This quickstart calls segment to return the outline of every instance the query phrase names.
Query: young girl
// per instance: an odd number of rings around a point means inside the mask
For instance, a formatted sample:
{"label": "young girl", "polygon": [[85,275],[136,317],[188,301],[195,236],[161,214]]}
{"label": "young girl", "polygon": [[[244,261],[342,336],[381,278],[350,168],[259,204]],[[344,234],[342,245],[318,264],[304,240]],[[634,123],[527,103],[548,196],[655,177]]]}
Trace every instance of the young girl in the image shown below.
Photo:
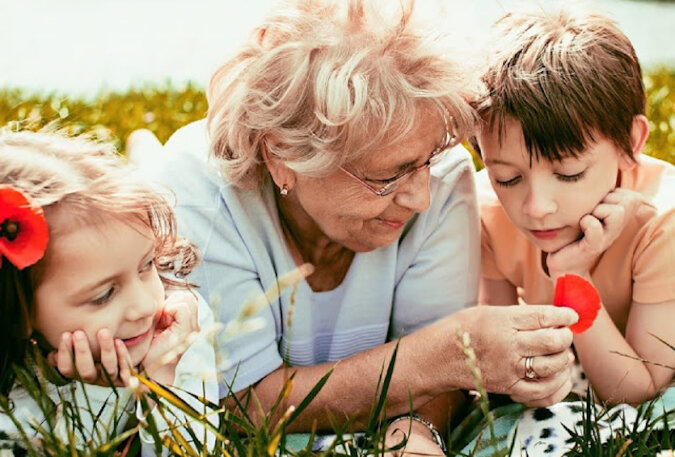
{"label": "young girl", "polygon": [[[122,427],[128,414],[121,409],[115,414],[114,400],[118,394],[124,405],[130,391],[120,388],[114,396],[109,381],[119,386],[129,384],[131,369],[143,371],[156,382],[217,400],[214,348],[197,332],[213,322],[209,309],[180,279],[190,272],[198,259],[192,244],[176,236],[174,215],[166,200],[133,175],[111,147],[78,138],[70,138],[54,133],[21,132],[0,134],[0,307],[0,393],[8,398],[12,414],[30,434],[35,424],[47,428],[50,419],[16,379],[13,366],[24,367],[37,374],[36,350],[55,366],[43,373],[48,382],[48,391],[58,423],[59,397],[93,412],[79,414],[85,422],[83,429],[95,436],[91,424],[108,428],[112,422]],[[16,425],[7,414],[0,413],[0,431],[16,434]],[[67,382],[78,376],[92,385]]]}
{"label": "young girl", "polygon": [[[672,384],[675,353],[669,345],[675,343],[673,327],[675,316],[675,212],[673,204],[675,169],[671,164],[640,154],[649,133],[640,66],[631,43],[608,17],[577,6],[549,13],[539,8],[506,14],[497,23],[493,42],[500,44],[485,74],[486,96],[476,104],[486,124],[476,143],[486,167],[478,179],[482,227],[482,256],[481,303],[493,305],[513,305],[520,299],[529,304],[553,303],[556,280],[569,272],[585,278],[598,289],[602,304],[591,328],[574,336],[575,353],[598,400],[620,405],[606,416],[615,422],[598,426],[604,439],[625,422],[631,425],[636,411],[628,405],[649,401]],[[579,405],[563,404],[527,413],[517,426],[516,454],[555,456],[564,453],[572,444],[564,427],[573,428],[582,419]],[[550,369],[540,357],[525,357],[523,378],[546,378]],[[654,412],[664,413],[661,402]]]}

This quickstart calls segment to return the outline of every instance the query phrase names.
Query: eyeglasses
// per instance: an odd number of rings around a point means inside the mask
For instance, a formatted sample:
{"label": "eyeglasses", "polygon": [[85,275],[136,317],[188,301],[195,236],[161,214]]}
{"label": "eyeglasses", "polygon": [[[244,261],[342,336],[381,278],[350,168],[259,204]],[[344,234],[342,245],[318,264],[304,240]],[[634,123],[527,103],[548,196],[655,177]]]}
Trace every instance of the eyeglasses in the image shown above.
{"label": "eyeglasses", "polygon": [[382,180],[370,180],[371,182],[381,184],[379,187],[372,186],[368,181],[361,178],[341,166],[338,168],[344,173],[368,189],[377,196],[383,197],[391,194],[404,182],[417,172],[425,169],[438,162],[447,149],[457,144],[456,137],[447,132],[444,143],[433,151],[427,160],[422,164],[404,171],[396,176]]}

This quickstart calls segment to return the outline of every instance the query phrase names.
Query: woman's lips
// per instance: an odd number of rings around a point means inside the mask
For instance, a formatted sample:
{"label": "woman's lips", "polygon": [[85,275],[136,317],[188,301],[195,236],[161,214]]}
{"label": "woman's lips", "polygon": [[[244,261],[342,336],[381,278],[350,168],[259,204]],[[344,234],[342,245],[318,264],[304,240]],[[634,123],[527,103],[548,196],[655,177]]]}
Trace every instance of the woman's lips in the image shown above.
{"label": "woman's lips", "polygon": [[126,347],[129,348],[134,346],[138,344],[143,341],[146,337],[148,337],[151,332],[152,328],[151,328],[142,334],[135,337],[130,338],[122,340]]}
{"label": "woman's lips", "polygon": [[560,232],[561,232],[562,228],[556,228],[558,229],[540,230],[529,230],[535,238],[542,240],[550,240],[556,238]]}
{"label": "woman's lips", "polygon": [[389,220],[380,218],[379,221],[383,224],[388,227],[396,230],[400,229],[405,225],[407,221],[393,220]]}

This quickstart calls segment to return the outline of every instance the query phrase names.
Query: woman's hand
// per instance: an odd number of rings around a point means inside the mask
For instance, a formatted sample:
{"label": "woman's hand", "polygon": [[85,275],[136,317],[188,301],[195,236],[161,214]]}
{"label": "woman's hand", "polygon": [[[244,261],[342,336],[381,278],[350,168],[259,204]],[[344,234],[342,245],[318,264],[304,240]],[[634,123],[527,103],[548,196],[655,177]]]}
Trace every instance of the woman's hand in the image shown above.
{"label": "woman's hand", "polygon": [[100,349],[100,361],[96,362],[86,334],[81,330],[63,333],[57,349],[48,355],[48,362],[56,367],[63,376],[73,379],[78,377],[86,383],[108,387],[112,384],[116,386],[127,386],[130,376],[131,363],[128,350],[121,340],[114,340],[111,332],[106,327],[98,331],[96,336]]}
{"label": "woman's hand", "polygon": [[[568,327],[576,322],[578,317],[574,310],[547,305],[531,305],[529,306],[482,306],[464,310],[464,323],[460,329],[468,334],[468,345],[475,353],[475,363],[480,370],[482,383],[487,392],[508,394],[516,401],[532,406],[543,406],[558,402],[565,398],[571,389],[570,367],[574,359],[570,349],[573,339],[572,333]],[[526,360],[530,357],[535,377],[527,378]],[[466,374],[469,383],[463,388],[474,389],[473,374]]]}
{"label": "woman's hand", "polygon": [[603,200],[593,209],[592,213],[582,217],[579,223],[583,236],[578,240],[549,255],[546,260],[550,276],[554,281],[564,273],[573,273],[586,278],[590,277],[589,271],[603,252],[616,241],[626,225],[633,217],[640,205],[645,202],[644,198],[641,193],[621,188],[617,188],[607,194]]}
{"label": "woman's hand", "polygon": [[430,430],[423,424],[417,421],[409,419],[402,419],[390,424],[385,435],[385,446],[387,450],[405,443],[400,449],[392,450],[384,455],[388,457],[421,456],[445,456],[445,454],[436,442],[433,437]]}
{"label": "woman's hand", "polygon": [[188,291],[173,292],[167,299],[163,308],[159,313],[158,320],[149,350],[141,364],[146,371],[149,377],[163,384],[173,384],[176,366],[185,351],[192,343],[194,335],[199,331],[198,310],[198,303],[196,297]]}

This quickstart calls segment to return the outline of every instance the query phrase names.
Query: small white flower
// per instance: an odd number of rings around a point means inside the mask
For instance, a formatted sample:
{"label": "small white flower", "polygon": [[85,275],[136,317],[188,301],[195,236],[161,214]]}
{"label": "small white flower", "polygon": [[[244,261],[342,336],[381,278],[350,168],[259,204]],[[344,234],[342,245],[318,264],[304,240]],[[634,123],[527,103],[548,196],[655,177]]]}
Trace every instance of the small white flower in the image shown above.
{"label": "small white flower", "polygon": [[675,450],[671,449],[669,450],[663,450],[656,454],[656,457],[675,457]]}

